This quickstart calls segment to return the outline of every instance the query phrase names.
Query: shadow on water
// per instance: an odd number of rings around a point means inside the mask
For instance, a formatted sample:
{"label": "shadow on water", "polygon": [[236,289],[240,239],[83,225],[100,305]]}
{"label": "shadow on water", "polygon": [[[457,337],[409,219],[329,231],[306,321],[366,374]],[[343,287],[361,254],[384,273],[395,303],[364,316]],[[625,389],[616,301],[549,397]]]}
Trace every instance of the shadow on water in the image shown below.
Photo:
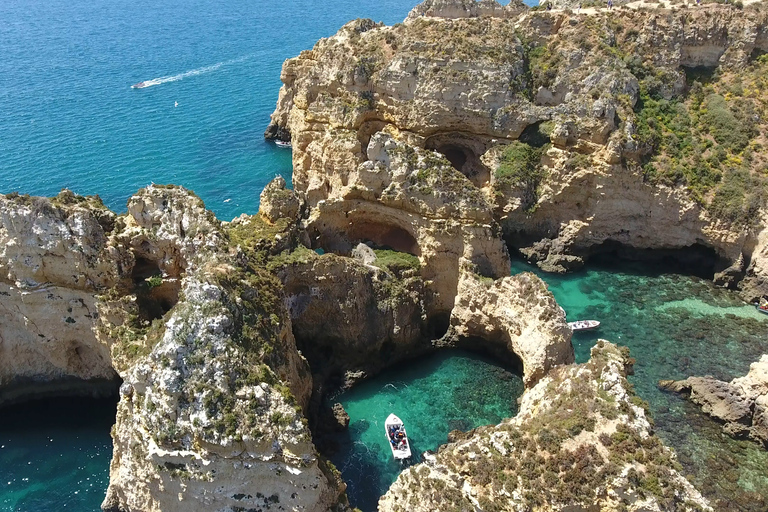
{"label": "shadow on water", "polygon": [[[517,413],[517,398],[523,393],[522,377],[496,364],[492,359],[462,350],[444,350],[437,353],[386,371],[333,398],[342,404],[350,417],[349,429],[337,437],[339,450],[329,458],[340,470],[348,487],[347,491],[352,505],[366,512],[376,511],[379,500],[403,469],[420,461],[423,452],[436,449],[447,441],[449,432],[453,430],[470,430],[482,425],[495,424]],[[383,422],[390,413],[395,413],[404,421],[411,444],[412,460],[402,464],[393,459]]]}
{"label": "shadow on water", "polygon": [[0,480],[3,484],[0,491],[0,510],[32,512],[58,510],[98,511],[105,494],[109,478],[109,463],[112,453],[110,430],[115,421],[117,397],[102,399],[72,398],[46,399],[0,408]]}
{"label": "shadow on water", "polygon": [[546,274],[523,262],[514,261],[511,272],[532,271],[544,280],[567,315],[568,320],[595,319],[603,322],[598,330],[574,333],[573,341],[577,362],[587,361],[591,348],[599,337],[628,347],[636,361],[634,375],[629,378],[639,395],[648,402],[660,438],[677,452],[686,476],[722,511],[766,511],[768,492],[768,453],[754,443],[733,440],[722,432],[721,426],[680,396],[661,392],[656,385],[660,379],[683,379],[690,376],[710,375],[725,381],[746,374],[750,364],[768,352],[768,317],[759,314],[753,306],[744,303],[735,292],[716,287],[707,279],[664,272],[666,267],[635,262],[587,267],[579,272],[563,275]]}

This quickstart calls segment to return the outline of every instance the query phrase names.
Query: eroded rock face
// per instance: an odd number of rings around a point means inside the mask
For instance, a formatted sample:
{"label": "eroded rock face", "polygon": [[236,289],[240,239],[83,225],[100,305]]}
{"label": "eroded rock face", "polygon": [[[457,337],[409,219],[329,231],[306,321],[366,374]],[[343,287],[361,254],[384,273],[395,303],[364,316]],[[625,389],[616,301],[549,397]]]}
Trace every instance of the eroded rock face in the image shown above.
{"label": "eroded rock face", "polygon": [[501,348],[518,356],[522,364],[525,386],[530,387],[556,366],[573,363],[574,353],[571,341],[572,332],[566,324],[564,311],[559,307],[541,279],[530,273],[524,273],[494,281],[484,280],[473,274],[464,273],[461,277],[455,306],[451,313],[451,330],[448,336],[466,339],[473,345],[480,343]]}
{"label": "eroded rock face", "polygon": [[317,456],[302,411],[308,404],[313,386],[307,362],[297,351],[280,282],[238,252],[230,254],[228,242],[220,224],[196,197],[180,188],[150,188],[131,198],[124,236],[138,257],[153,261],[163,276],[178,276],[182,300],[145,330],[133,331],[143,336],[131,346],[125,332],[105,315],[102,330],[109,339],[123,383],[114,434],[114,454],[110,469],[110,482],[103,508],[116,511],[270,509],[287,506],[323,512],[338,503],[344,486]]}
{"label": "eroded rock face", "polygon": [[452,308],[457,290],[460,265],[475,265],[484,276],[499,277],[509,273],[509,259],[486,197],[446,160],[435,153],[418,149],[397,141],[388,133],[380,132],[373,135],[367,147],[368,160],[362,163],[339,180],[333,175],[312,175],[312,179],[330,180],[334,183],[325,188],[331,192],[323,199],[313,200],[315,192],[307,191],[304,197],[313,205],[305,225],[312,242],[328,251],[349,255],[358,241],[368,241],[374,244],[418,256],[421,263],[420,275],[424,279],[427,291],[426,304],[428,315],[448,314]]}
{"label": "eroded rock face", "polygon": [[294,332],[304,353],[323,380],[334,374],[338,379],[348,371],[373,374],[397,360],[412,357],[429,347],[430,332],[423,302],[423,281],[417,276],[399,276],[371,264],[364,264],[355,259],[329,254],[319,256],[311,251],[307,251],[277,272],[283,283]]}
{"label": "eroded rock face", "polygon": [[751,364],[748,374],[728,382],[720,381],[711,377],[692,377],[679,381],[662,381],[658,384],[664,389],[687,395],[692,402],[702,407],[703,412],[723,422],[723,430],[731,436],[739,438],[749,438],[768,447],[768,355],[763,355],[759,361]]}
{"label": "eroded rock face", "polygon": [[[443,446],[436,455],[427,457],[425,462],[406,469],[379,502],[380,512],[462,509],[471,510],[623,510],[638,511],[661,510],[712,510],[706,501],[680,473],[675,454],[654,436],[644,410],[635,404],[626,379],[628,364],[626,354],[610,343],[601,340],[592,351],[591,361],[583,364],[554,369],[523,395],[519,415],[498,425],[475,429],[462,439]],[[652,487],[647,485],[649,478],[659,484]]]}
{"label": "eroded rock face", "polygon": [[[734,287],[746,274],[750,295],[767,294],[763,254],[757,249],[764,223],[748,229],[716,218],[683,188],[649,183],[640,167],[641,158],[649,149],[639,142],[635,109],[640,95],[639,72],[629,57],[636,55],[660,77],[654,93],[668,99],[687,90],[685,69],[701,66],[730,70],[747,66],[754,52],[768,51],[766,11],[749,6],[749,14],[734,8],[715,7],[647,12],[624,10],[586,15],[522,11],[489,2],[430,1],[416,7],[404,24],[388,28],[364,19],[350,22],[335,35],[284,64],[280,97],[266,136],[290,132],[294,149],[294,183],[298,196],[309,208],[310,226],[343,234],[347,245],[366,240],[346,219],[346,214],[380,220],[363,231],[381,233],[402,232],[423,259],[424,276],[438,295],[435,308],[448,311],[458,283],[440,283],[426,258],[442,254],[442,244],[455,245],[456,217],[463,225],[501,226],[506,241],[546,270],[562,272],[579,266],[594,253],[618,247],[631,251],[702,250],[711,274],[723,271],[721,283]],[[399,200],[397,177],[404,165],[387,153],[391,148],[423,164],[426,150],[439,152],[469,182],[462,195],[468,199],[477,190],[491,206],[491,218],[457,201],[448,219],[421,208],[410,210],[407,199]],[[552,143],[541,159],[548,171],[536,188],[535,204],[526,204],[519,187],[497,180],[494,173],[505,145],[517,139],[537,144]],[[478,245],[477,238],[468,244],[493,263],[497,249]],[[428,162],[412,179],[425,176],[432,163]],[[422,188],[437,191],[446,187],[439,182]],[[537,132],[544,133],[543,141],[530,138]],[[408,217],[390,208],[408,209]]]}
{"label": "eroded rock face", "polygon": [[95,295],[116,283],[119,275],[120,255],[109,243],[108,236],[115,222],[115,215],[108,211],[97,198],[75,197],[70,191],[64,191],[53,199],[24,196],[0,196],[0,405],[14,401],[59,394],[96,394],[114,392],[117,376],[112,368],[109,352],[97,339],[93,328],[98,316]]}
{"label": "eroded rock face", "polygon": [[0,336],[0,402],[54,394],[115,392],[118,374],[122,381],[113,438],[114,451],[104,509],[113,511],[273,509],[287,506],[323,512],[339,504],[345,486],[317,455],[303,413],[311,398],[312,380],[306,360],[298,353],[280,281],[241,251],[230,248],[229,233],[193,193],[175,186],[150,186],[129,199],[128,214],[119,217],[105,209],[97,198],[84,198],[65,191],[51,199],[12,195],[0,198],[1,281]]}

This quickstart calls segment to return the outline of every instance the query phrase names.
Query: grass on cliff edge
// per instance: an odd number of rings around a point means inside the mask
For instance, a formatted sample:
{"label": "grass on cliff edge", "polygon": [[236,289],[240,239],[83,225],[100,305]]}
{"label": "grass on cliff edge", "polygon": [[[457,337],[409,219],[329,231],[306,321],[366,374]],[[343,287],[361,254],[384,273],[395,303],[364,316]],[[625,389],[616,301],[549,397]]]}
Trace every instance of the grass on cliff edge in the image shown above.
{"label": "grass on cliff edge", "polygon": [[632,70],[640,80],[641,90],[636,115],[638,141],[648,149],[642,168],[646,182],[671,186],[685,186],[693,199],[706,207],[713,216],[733,224],[750,225],[757,220],[759,210],[768,204],[768,161],[766,157],[767,139],[768,99],[764,92],[768,87],[768,54],[754,59],[747,68],[734,71],[708,73],[698,69],[688,70],[688,92],[684,96],[665,99],[660,93],[664,86],[660,73],[638,64]]}

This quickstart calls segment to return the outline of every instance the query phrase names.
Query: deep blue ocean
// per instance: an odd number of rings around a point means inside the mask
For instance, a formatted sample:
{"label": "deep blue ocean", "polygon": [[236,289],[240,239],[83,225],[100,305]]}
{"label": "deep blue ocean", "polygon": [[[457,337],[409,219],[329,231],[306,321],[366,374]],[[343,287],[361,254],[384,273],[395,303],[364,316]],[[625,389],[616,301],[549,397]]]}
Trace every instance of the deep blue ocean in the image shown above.
{"label": "deep blue ocean", "polygon": [[[222,220],[257,211],[259,194],[266,183],[278,174],[291,178],[290,152],[264,141],[262,135],[277,100],[282,62],[313,46],[319,38],[330,36],[349,20],[363,16],[390,24],[402,21],[416,0],[329,0],[325,1],[199,0],[1,0],[0,5],[0,194],[15,191],[37,195],[54,195],[65,186],[81,194],[98,194],[110,208],[122,212],[131,193],[151,183],[175,183],[193,189]],[[142,89],[131,89],[131,84],[165,77],[162,83]]]}

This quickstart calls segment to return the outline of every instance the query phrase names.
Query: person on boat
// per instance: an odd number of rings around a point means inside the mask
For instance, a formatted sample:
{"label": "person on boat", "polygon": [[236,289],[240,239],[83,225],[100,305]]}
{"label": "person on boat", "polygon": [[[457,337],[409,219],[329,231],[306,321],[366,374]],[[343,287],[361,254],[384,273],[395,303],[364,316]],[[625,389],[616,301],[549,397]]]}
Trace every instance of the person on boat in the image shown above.
{"label": "person on boat", "polygon": [[761,297],[758,308],[761,310],[763,310],[768,311],[768,301],[765,297]]}

